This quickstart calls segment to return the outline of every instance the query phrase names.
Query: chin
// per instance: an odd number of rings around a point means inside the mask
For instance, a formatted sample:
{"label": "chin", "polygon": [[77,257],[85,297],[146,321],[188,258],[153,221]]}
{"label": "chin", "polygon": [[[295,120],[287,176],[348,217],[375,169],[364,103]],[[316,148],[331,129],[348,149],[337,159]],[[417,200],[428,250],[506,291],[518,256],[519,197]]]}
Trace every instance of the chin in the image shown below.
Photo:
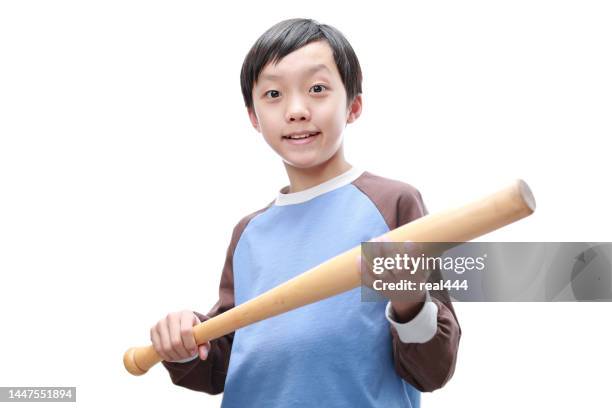
{"label": "chin", "polygon": [[319,164],[315,163],[298,163],[291,161],[289,161],[285,160],[285,163],[292,167],[300,169],[308,169],[314,167],[315,167]]}
{"label": "chin", "polygon": [[306,160],[308,159],[299,159],[283,158],[284,162],[289,165],[295,168],[304,169],[315,167],[323,163],[325,162],[317,159]]}

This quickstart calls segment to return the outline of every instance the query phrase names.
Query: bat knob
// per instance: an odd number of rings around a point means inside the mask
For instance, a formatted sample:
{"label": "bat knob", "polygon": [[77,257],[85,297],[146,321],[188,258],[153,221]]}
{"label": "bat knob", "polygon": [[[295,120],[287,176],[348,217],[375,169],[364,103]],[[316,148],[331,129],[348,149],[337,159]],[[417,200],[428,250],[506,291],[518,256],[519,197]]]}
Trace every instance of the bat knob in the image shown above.
{"label": "bat knob", "polygon": [[123,362],[126,369],[130,374],[138,376],[145,374],[148,371],[142,369],[137,365],[136,360],[135,354],[138,347],[132,347],[126,351],[123,358]]}

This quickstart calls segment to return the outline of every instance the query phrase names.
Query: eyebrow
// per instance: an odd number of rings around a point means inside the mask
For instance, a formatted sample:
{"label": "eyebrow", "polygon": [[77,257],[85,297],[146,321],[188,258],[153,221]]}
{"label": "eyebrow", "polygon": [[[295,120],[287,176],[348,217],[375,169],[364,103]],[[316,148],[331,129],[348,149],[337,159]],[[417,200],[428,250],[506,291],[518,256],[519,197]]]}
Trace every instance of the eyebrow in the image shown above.
{"label": "eyebrow", "polygon": [[[319,64],[312,66],[306,70],[305,69],[305,74],[307,74],[311,75],[318,71],[323,70],[330,72],[329,68],[324,64]],[[269,74],[262,74],[261,76],[261,80],[277,80],[282,78],[282,76],[281,75]]]}

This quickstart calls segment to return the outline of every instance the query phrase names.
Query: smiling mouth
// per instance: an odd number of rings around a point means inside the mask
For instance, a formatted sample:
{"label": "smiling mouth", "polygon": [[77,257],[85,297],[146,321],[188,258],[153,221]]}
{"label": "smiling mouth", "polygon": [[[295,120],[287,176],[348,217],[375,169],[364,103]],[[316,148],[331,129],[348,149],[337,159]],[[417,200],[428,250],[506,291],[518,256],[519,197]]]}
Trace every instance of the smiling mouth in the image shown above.
{"label": "smiling mouth", "polygon": [[292,140],[301,140],[316,136],[320,134],[320,132],[314,132],[314,133],[299,135],[282,136],[283,139]]}

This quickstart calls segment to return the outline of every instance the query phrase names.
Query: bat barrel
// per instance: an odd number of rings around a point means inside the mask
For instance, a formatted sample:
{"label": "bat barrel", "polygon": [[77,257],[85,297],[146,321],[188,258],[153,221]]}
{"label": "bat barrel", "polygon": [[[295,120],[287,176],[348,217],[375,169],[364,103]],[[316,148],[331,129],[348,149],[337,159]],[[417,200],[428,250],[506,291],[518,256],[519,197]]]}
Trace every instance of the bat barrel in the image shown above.
{"label": "bat barrel", "polygon": [[534,197],[527,183],[522,180],[517,180],[510,185],[490,195],[463,206],[438,213],[428,215],[391,231],[384,235],[392,241],[435,242],[466,242],[519,220],[533,213],[536,206]]}

